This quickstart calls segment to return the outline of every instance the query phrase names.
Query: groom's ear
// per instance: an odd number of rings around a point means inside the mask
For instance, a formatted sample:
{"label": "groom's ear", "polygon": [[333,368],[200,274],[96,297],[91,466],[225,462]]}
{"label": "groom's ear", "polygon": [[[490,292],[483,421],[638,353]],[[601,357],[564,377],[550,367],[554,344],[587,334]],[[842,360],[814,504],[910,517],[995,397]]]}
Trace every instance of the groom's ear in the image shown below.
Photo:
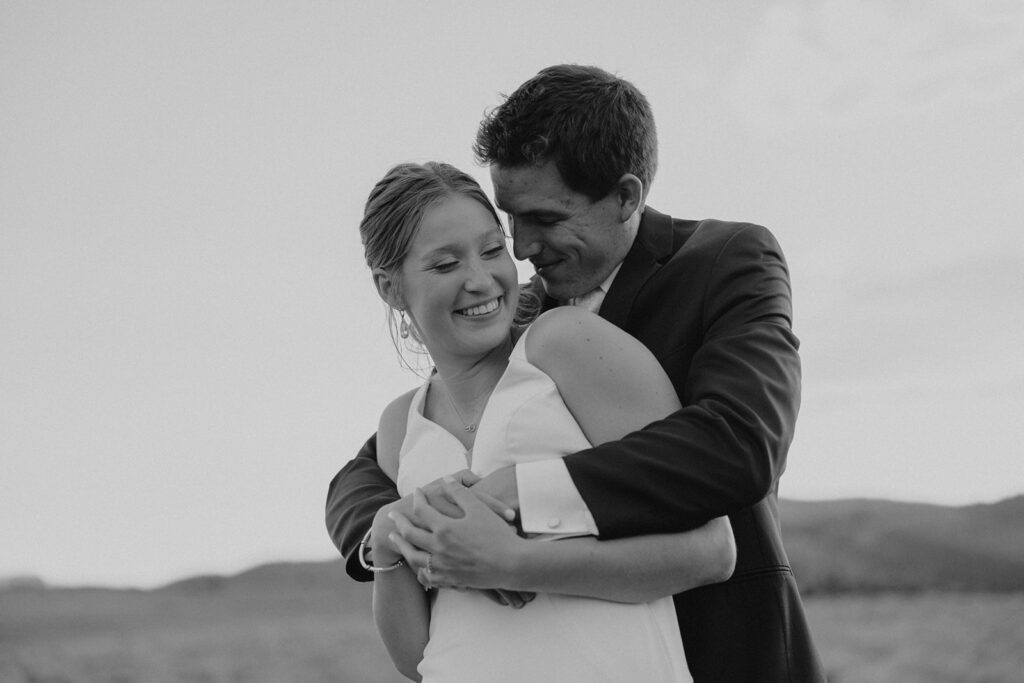
{"label": "groom's ear", "polygon": [[643,208],[644,194],[644,187],[642,182],[635,174],[627,173],[620,177],[617,182],[614,190],[618,204],[620,222],[625,222],[637,212]]}
{"label": "groom's ear", "polygon": [[379,295],[388,305],[397,310],[402,310],[405,308],[399,295],[395,280],[390,273],[383,269],[379,268],[373,268],[372,273],[373,281]]}

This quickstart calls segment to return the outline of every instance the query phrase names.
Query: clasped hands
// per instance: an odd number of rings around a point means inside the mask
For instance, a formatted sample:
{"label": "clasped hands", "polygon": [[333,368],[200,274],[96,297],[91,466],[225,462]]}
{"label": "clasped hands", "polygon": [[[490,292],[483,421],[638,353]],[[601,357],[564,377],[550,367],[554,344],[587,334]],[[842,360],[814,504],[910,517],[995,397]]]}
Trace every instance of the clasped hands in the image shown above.
{"label": "clasped hands", "polygon": [[383,507],[375,517],[372,533],[375,563],[380,563],[388,557],[402,556],[425,588],[444,587],[479,590],[497,603],[519,608],[534,598],[534,594],[510,589],[515,580],[513,572],[518,544],[528,542],[518,535],[515,526],[516,510],[501,499],[516,501],[514,468],[508,467],[482,479],[467,469],[434,481],[402,499]]}

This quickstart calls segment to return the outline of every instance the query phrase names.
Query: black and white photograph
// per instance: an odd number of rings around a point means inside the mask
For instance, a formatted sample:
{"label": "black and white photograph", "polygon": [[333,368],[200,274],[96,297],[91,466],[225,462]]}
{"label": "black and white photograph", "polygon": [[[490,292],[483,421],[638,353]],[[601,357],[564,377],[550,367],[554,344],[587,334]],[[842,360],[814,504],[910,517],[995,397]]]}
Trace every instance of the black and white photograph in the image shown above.
{"label": "black and white photograph", "polygon": [[471,3],[463,0],[0,1],[0,683],[535,683],[1020,683],[1024,662],[1024,3],[1014,1],[830,0]]}

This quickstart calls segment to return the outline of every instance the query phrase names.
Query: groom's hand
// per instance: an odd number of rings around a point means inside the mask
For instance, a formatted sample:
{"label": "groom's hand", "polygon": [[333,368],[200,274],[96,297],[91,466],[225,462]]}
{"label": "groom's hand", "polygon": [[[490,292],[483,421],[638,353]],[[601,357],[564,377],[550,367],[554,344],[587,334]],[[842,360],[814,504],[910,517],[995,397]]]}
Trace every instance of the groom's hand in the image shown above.
{"label": "groom's hand", "polygon": [[[463,511],[446,495],[444,487],[442,486],[443,478],[440,478],[424,486],[420,490],[425,497],[430,506],[439,512],[449,517],[458,518],[463,516]],[[468,487],[480,481],[480,477],[467,468],[447,476],[464,486]]]}
{"label": "groom's hand", "polygon": [[[519,509],[518,492],[514,466],[509,466],[495,471],[474,483],[468,485],[475,494],[486,494],[503,503],[518,513]],[[493,601],[499,604],[517,609],[532,601],[537,596],[534,592],[513,591],[498,589],[481,589],[480,592]]]}
{"label": "groom's hand", "polygon": [[[430,506],[440,513],[453,518],[460,518],[465,514],[451,497],[443,483],[446,478],[439,478],[420,489]],[[511,521],[515,519],[516,508],[506,504],[500,499],[490,494],[488,490],[474,487],[472,491],[491,511],[504,519]],[[465,469],[447,476],[455,483],[467,488],[471,487],[483,480],[469,469]],[[513,498],[515,486],[514,468],[505,468],[512,472]]]}
{"label": "groom's hand", "polygon": [[512,591],[501,589],[478,589],[481,594],[499,605],[511,607],[514,609],[520,609],[535,598],[536,594],[532,592],[516,591]]}
{"label": "groom's hand", "polygon": [[463,485],[470,487],[474,494],[484,500],[483,494],[491,499],[499,501],[509,508],[513,509],[518,513],[519,507],[518,491],[514,464],[494,471],[483,478],[470,483],[463,482]]}
{"label": "groom's hand", "polygon": [[389,537],[425,586],[491,589],[510,585],[511,571],[522,545],[529,542],[518,536],[509,518],[496,515],[474,492],[453,480],[441,483],[447,497],[465,513],[458,517],[445,515],[431,506],[421,489],[413,493],[413,508],[409,516],[396,509],[389,513],[397,532]]}

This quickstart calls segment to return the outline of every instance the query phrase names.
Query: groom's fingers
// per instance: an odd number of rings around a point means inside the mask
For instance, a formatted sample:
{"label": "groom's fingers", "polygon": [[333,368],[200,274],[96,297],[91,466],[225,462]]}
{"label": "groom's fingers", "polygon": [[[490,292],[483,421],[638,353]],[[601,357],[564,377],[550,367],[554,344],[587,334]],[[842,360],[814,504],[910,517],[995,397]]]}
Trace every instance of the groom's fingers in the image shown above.
{"label": "groom's fingers", "polygon": [[507,605],[515,609],[519,609],[534,599],[535,594],[531,593],[516,591],[512,591],[501,589],[496,590],[502,597]]}
{"label": "groom's fingers", "polygon": [[514,522],[516,518],[516,512],[501,501],[487,493],[472,491],[470,488],[469,490],[476,498],[482,502],[492,511],[504,519],[510,524]]}
{"label": "groom's fingers", "polygon": [[515,510],[488,493],[467,488],[481,479],[467,469],[454,475],[449,475],[440,479],[441,491],[444,496],[461,510],[457,515],[448,514],[449,517],[461,518],[466,510],[470,509],[477,502],[481,502],[490,510],[510,523],[514,522],[516,515]]}
{"label": "groom's fingers", "polygon": [[464,486],[468,487],[480,481],[480,477],[467,468],[438,479],[421,488],[427,500],[434,509],[446,516],[454,518],[459,518],[463,516],[462,510],[448,497],[443,485],[444,479],[453,479]]}
{"label": "groom's fingers", "polygon": [[446,511],[439,510],[433,503],[433,499],[429,499],[423,489],[415,489],[412,496],[413,504],[410,518],[413,523],[426,530],[433,532],[453,518],[461,518],[464,514],[463,510],[450,498],[446,489],[442,487],[435,499],[439,497],[445,499],[447,505],[455,508],[456,514],[450,514]]}
{"label": "groom's fingers", "polygon": [[464,469],[449,475],[449,476],[466,487],[470,487],[480,481],[481,477],[469,469]]}
{"label": "groom's fingers", "polygon": [[466,512],[482,507],[486,507],[508,521],[512,521],[507,517],[510,513],[514,519],[515,512],[499,501],[488,494],[482,492],[478,493],[472,491],[450,477],[445,477],[442,481],[442,488],[446,495],[460,508]]}
{"label": "groom's fingers", "polygon": [[520,609],[536,597],[535,593],[505,590],[503,589],[484,589],[479,592],[494,602],[503,606],[508,606],[516,609]]}
{"label": "groom's fingers", "polygon": [[440,480],[438,480],[427,485],[420,490],[431,507],[443,515],[454,518],[458,518],[463,516],[463,511],[448,498]]}

